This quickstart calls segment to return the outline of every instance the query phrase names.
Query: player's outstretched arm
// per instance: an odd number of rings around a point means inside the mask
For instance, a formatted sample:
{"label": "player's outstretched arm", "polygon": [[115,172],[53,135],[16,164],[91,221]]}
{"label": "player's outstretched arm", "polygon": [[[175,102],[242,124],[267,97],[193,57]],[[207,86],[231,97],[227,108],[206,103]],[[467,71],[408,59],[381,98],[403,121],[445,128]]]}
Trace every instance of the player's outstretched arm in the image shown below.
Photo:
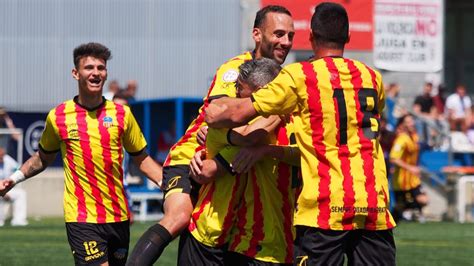
{"label": "player's outstretched arm", "polygon": [[235,98],[227,97],[225,98],[217,99],[211,102],[206,111],[205,121],[210,127],[219,128],[232,128],[244,125],[254,118],[258,115],[252,103],[251,98]]}
{"label": "player's outstretched arm", "polygon": [[3,196],[11,189],[17,184],[23,181],[40,173],[50,165],[54,160],[56,156],[56,153],[45,153],[41,149],[31,157],[21,166],[19,170],[18,170],[9,177],[3,180],[0,184],[0,196]]}
{"label": "player's outstretched arm", "polygon": [[131,156],[134,162],[139,168],[150,180],[156,184],[161,187],[162,181],[162,166],[155,161],[144,151],[143,152],[137,155]]}

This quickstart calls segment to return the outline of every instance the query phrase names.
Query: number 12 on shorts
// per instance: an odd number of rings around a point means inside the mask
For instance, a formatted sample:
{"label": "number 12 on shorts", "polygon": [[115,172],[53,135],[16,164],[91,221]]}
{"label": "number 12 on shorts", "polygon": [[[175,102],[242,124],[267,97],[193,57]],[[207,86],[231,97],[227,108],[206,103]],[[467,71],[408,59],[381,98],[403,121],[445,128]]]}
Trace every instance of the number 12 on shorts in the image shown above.
{"label": "number 12 on shorts", "polygon": [[83,244],[85,248],[86,252],[87,255],[91,255],[95,254],[99,252],[98,248],[96,248],[97,246],[97,242],[95,241],[87,241],[89,242],[84,242]]}

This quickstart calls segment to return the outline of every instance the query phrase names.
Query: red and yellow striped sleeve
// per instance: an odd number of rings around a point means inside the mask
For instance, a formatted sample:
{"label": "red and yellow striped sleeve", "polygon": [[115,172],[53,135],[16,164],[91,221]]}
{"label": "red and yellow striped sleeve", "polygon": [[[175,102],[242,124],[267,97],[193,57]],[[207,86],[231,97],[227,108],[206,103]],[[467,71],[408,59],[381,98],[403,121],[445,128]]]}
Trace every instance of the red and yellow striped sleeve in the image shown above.
{"label": "red and yellow striped sleeve", "polygon": [[56,119],[55,112],[55,108],[48,113],[46,120],[45,125],[39,144],[40,148],[45,152],[49,153],[54,152],[58,152],[60,149],[60,139],[58,135],[58,129],[55,123],[54,122]]}
{"label": "red and yellow striped sleeve", "polygon": [[165,166],[182,165],[188,165],[194,155],[198,150],[202,149],[197,142],[196,137],[197,133],[201,127],[206,125],[204,121],[205,111],[211,100],[217,98],[225,96],[235,97],[235,80],[237,77],[235,76],[236,70],[238,76],[238,67],[244,62],[252,59],[252,55],[249,51],[230,60],[219,67],[208,90],[207,94],[203,101],[203,105],[200,107],[198,117],[191,122],[185,133],[171,149],[163,165]]}
{"label": "red and yellow striped sleeve", "polygon": [[117,116],[118,121],[122,121],[122,116],[124,116],[123,121],[124,119],[124,124],[123,145],[126,151],[132,154],[142,151],[146,147],[147,143],[137,122],[129,107],[125,106],[118,105]]}

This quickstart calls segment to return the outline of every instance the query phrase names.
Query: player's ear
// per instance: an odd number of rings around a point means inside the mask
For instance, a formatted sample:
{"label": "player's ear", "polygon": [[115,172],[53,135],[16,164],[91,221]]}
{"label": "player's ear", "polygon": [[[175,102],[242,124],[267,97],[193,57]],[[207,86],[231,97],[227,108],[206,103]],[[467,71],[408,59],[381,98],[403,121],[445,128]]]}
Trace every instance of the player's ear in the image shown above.
{"label": "player's ear", "polygon": [[75,68],[73,68],[72,71],[72,75],[74,79],[79,80],[78,70]]}
{"label": "player's ear", "polygon": [[256,43],[260,43],[262,39],[262,33],[260,29],[258,28],[253,28],[252,35],[253,38]]}
{"label": "player's ear", "polygon": [[346,43],[346,44],[350,42],[351,37],[351,33],[349,31],[348,36]]}

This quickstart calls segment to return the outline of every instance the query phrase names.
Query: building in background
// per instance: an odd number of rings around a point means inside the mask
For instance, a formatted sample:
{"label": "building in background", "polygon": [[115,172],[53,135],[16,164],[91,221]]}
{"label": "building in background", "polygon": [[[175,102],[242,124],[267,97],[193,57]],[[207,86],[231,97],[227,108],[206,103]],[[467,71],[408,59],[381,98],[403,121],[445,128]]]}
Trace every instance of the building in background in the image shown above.
{"label": "building in background", "polygon": [[17,0],[15,1],[0,1],[0,96],[0,105],[13,112],[46,112],[60,102],[70,98],[76,94],[75,81],[71,76],[72,62],[72,51],[78,44],[94,41],[107,45],[113,53],[113,59],[108,62],[109,80],[137,80],[140,87],[135,99],[182,97],[197,97],[202,98],[211,82],[215,69],[230,57],[240,52],[240,23],[241,17],[240,0],[204,0],[200,1],[178,0],[127,0],[123,1],[107,0],[100,1],[50,0]]}

